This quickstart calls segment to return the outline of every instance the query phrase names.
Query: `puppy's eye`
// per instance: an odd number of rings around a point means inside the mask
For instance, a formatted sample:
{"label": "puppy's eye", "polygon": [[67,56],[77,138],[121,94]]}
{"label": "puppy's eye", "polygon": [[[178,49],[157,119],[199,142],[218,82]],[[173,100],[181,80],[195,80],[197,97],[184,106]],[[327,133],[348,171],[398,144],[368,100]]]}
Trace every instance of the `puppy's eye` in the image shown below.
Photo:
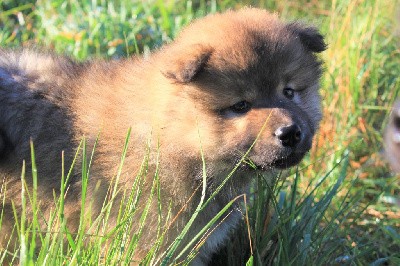
{"label": "puppy's eye", "polygon": [[286,98],[290,99],[293,99],[294,97],[295,92],[292,88],[288,87],[287,87],[283,89],[283,94]]}
{"label": "puppy's eye", "polygon": [[251,108],[251,104],[249,102],[245,101],[240,101],[229,108],[233,111],[233,112],[241,114],[248,112]]}

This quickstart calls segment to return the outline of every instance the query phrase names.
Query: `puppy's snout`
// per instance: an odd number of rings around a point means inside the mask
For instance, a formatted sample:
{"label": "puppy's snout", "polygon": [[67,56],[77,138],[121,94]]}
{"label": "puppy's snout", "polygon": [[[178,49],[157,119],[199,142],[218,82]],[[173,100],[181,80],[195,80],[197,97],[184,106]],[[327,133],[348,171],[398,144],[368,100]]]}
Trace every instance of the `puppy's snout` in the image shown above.
{"label": "puppy's snout", "polygon": [[292,124],[292,125],[280,127],[275,131],[275,135],[279,140],[284,147],[289,147],[293,148],[294,147],[300,142],[302,138],[302,134],[301,129],[297,124]]}

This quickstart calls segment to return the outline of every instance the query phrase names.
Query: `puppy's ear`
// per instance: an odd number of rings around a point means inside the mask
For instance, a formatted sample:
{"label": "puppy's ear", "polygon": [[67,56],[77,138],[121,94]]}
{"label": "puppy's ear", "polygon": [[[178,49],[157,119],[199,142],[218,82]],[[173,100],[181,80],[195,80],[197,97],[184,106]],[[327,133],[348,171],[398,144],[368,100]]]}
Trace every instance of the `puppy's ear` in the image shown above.
{"label": "puppy's ear", "polygon": [[313,52],[319,53],[325,50],[326,50],[327,46],[324,40],[324,38],[320,33],[315,27],[305,26],[303,24],[296,22],[287,25],[288,29],[295,34],[299,36],[300,40],[306,48]]}
{"label": "puppy's ear", "polygon": [[167,78],[172,79],[176,82],[183,83],[187,83],[193,81],[197,74],[198,74],[203,70],[207,63],[211,55],[213,50],[210,46],[199,45],[193,45],[186,49],[178,50],[179,48],[175,50],[172,54],[171,62],[163,73]]}

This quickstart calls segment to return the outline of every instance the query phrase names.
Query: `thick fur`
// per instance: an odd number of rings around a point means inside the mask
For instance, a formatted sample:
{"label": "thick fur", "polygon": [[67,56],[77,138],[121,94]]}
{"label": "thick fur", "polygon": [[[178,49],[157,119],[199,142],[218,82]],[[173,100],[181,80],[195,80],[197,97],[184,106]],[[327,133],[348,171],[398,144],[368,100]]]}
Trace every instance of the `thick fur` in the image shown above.
{"label": "thick fur", "polygon": [[[146,58],[132,58],[116,61],[95,60],[82,63],[75,62],[69,58],[31,50],[0,50],[0,174],[7,187],[4,223],[0,233],[3,248],[14,225],[11,202],[20,210],[20,176],[22,161],[26,161],[28,170],[30,158],[29,139],[34,141],[38,168],[38,187],[42,211],[46,214],[53,205],[53,191],[59,191],[61,171],[61,153],[65,151],[66,166],[70,163],[83,135],[91,149],[99,132],[99,140],[90,174],[88,198],[93,200],[92,214],[97,217],[112,178],[117,170],[128,128],[132,126],[132,133],[120,183],[121,189],[130,189],[146,154],[146,146],[151,142],[149,168],[142,198],[149,194],[154,172],[158,163],[163,204],[163,217],[167,217],[167,207],[171,203],[172,218],[187,204],[167,233],[162,251],[175,239],[189,219],[200,199],[203,172],[201,154],[203,149],[207,174],[207,197],[213,192],[260,135],[248,155],[257,169],[244,165],[239,168],[215,199],[199,215],[183,242],[183,246],[232,199],[247,192],[257,170],[267,175],[298,163],[310,148],[321,117],[319,92],[320,63],[315,54],[325,50],[324,39],[315,28],[296,23],[285,24],[274,15],[262,10],[249,8],[209,16],[194,22],[184,30],[175,41],[163,47]],[[211,235],[202,247],[193,264],[198,265],[207,264],[211,254],[217,250],[242,216],[236,207],[229,216]],[[69,228],[72,232],[78,228],[81,184],[79,169],[70,181],[65,210]],[[142,259],[155,239],[158,220],[157,206],[155,204],[149,214],[136,259]],[[292,124],[300,126],[302,137],[298,144],[292,147],[284,146],[276,135],[278,129]],[[241,114],[231,107],[244,100],[251,107]],[[294,96],[290,100],[283,92],[288,86],[294,90]],[[144,199],[139,206],[139,210],[147,203]],[[138,223],[140,217],[134,217],[134,224]]]}

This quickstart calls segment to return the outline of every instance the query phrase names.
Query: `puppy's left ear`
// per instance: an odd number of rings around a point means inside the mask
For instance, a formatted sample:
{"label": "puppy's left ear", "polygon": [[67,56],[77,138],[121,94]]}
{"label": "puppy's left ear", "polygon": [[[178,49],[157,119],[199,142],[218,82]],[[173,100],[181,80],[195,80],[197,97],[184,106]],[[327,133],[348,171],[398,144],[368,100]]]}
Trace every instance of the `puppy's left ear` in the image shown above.
{"label": "puppy's left ear", "polygon": [[314,52],[319,53],[325,50],[326,50],[327,46],[324,40],[324,38],[320,33],[317,28],[303,25],[303,24],[296,22],[287,25],[288,29],[295,34],[299,36],[300,40],[306,48],[312,52]]}
{"label": "puppy's left ear", "polygon": [[193,45],[183,49],[176,49],[172,53],[172,57],[169,64],[167,65],[166,70],[163,74],[168,78],[173,80],[179,83],[188,83],[194,80],[194,79],[205,67],[213,51],[212,47],[198,44],[199,45]]}

